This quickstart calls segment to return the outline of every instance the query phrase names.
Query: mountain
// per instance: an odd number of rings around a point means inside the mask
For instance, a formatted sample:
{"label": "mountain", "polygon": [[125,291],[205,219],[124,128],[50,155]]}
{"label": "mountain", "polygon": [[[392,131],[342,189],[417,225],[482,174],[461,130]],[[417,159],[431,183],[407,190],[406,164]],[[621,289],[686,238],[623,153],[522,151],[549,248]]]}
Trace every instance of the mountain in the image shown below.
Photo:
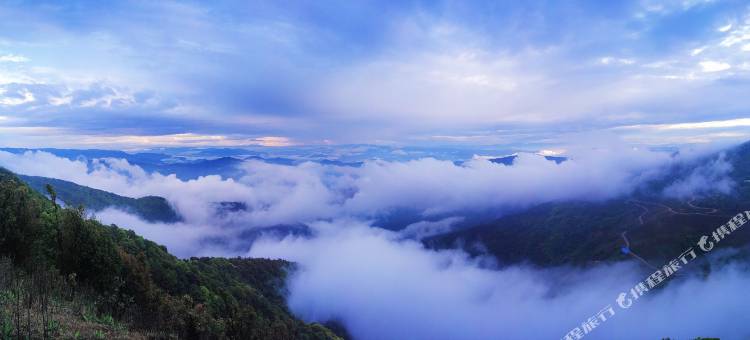
{"label": "mountain", "polygon": [[[738,213],[750,209],[750,143],[746,143],[723,153],[707,156],[687,165],[670,169],[668,175],[630,196],[601,202],[582,201],[552,202],[540,205],[487,222],[422,240],[428,247],[442,249],[460,246],[473,255],[491,254],[503,265],[529,262],[538,266],[579,265],[584,266],[601,262],[627,260],[632,255],[623,253],[622,247],[629,243],[631,251],[650,262],[657,264],[672,257],[694,243],[701,235],[708,234]],[[731,193],[691,197],[679,199],[663,196],[662,191],[671,184],[689,175],[702,165],[711,163],[722,157],[732,166],[728,175],[736,185]],[[750,244],[750,233],[739,233],[721,242],[723,247],[743,247]]]}
{"label": "mountain", "polygon": [[[498,157],[479,156],[475,155],[472,157],[477,158],[482,158],[492,163],[505,165],[510,166],[514,165],[515,161],[519,157],[519,153],[515,153],[510,155]],[[547,160],[555,163],[560,164],[568,160],[568,158],[563,156],[554,156],[544,155],[536,153],[528,153],[524,152],[524,154],[532,155],[538,157],[542,157]],[[453,160],[453,163],[459,167],[467,162],[463,160]]]}
{"label": "mountain", "polygon": [[363,166],[363,162],[347,162],[336,160],[312,158],[290,158],[274,156],[260,156],[252,150],[236,149],[203,149],[181,148],[170,150],[161,150],[165,153],[151,152],[129,153],[121,151],[90,149],[65,149],[45,148],[37,149],[15,148],[0,148],[0,151],[16,154],[39,151],[50,153],[58,157],[64,158],[75,161],[85,161],[92,169],[94,160],[112,158],[125,160],[129,163],[140,167],[147,172],[152,173],[157,172],[163,175],[175,174],[180,180],[192,180],[202,176],[217,175],[227,178],[238,178],[245,174],[240,166],[246,161],[257,161],[272,164],[293,166],[308,161],[325,165],[355,167]]}
{"label": "mountain", "polygon": [[287,275],[295,270],[295,264],[279,260],[204,258],[179,259],[169,254],[166,248],[145,239],[132,232],[85,218],[82,210],[60,207],[32,189],[13,174],[0,168],[0,338],[120,338],[135,339],[158,338],[211,339],[340,339],[331,330],[319,324],[308,324],[294,317],[286,307],[284,282]]}
{"label": "mountain", "polygon": [[323,165],[329,165],[343,167],[360,167],[364,165],[364,162],[344,162],[337,160],[322,159],[317,161],[319,163]]}
{"label": "mountain", "polygon": [[32,152],[37,151],[46,152],[62,158],[66,158],[70,160],[77,160],[84,159],[89,160],[107,158],[125,159],[132,164],[157,164],[171,157],[169,155],[158,153],[131,153],[113,150],[89,149],[67,149],[45,148],[34,149],[18,148],[0,148],[0,151],[3,151],[15,154],[21,154],[27,152]]}
{"label": "mountain", "polygon": [[242,172],[236,167],[244,161],[240,158],[224,156],[225,157],[197,158],[149,152],[141,153],[130,153],[118,151],[91,149],[86,150],[45,148],[39,149],[5,148],[0,148],[1,151],[17,154],[38,151],[50,153],[56,156],[71,160],[86,161],[91,168],[93,160],[111,158],[127,160],[130,164],[138,166],[150,173],[158,172],[164,175],[174,174],[179,178],[183,180],[195,179],[201,176],[220,175],[226,178],[239,176]]}
{"label": "mountain", "polygon": [[48,195],[46,185],[51,185],[54,189],[59,200],[67,206],[74,207],[81,205],[90,211],[98,211],[112,207],[134,214],[149,222],[157,222],[172,223],[181,221],[180,217],[164,198],[156,196],[149,196],[138,198],[133,198],[121,196],[108,192],[83,186],[67,181],[43,177],[18,175],[18,177],[35,190],[43,195]]}
{"label": "mountain", "polygon": [[235,178],[240,177],[243,173],[239,167],[244,160],[233,157],[225,157],[209,159],[188,159],[181,157],[175,157],[168,162],[164,162],[157,164],[150,164],[146,165],[135,163],[144,168],[144,170],[151,172],[158,172],[165,175],[174,174],[182,180],[188,180],[195,179],[202,176],[215,175],[219,175],[225,178]]}
{"label": "mountain", "polygon": [[[508,166],[513,165],[519,154],[515,154],[506,156],[487,159],[491,162],[499,164],[508,165]],[[554,162],[558,164],[562,163],[568,160],[568,157],[559,156],[537,155],[545,158],[546,160]]]}

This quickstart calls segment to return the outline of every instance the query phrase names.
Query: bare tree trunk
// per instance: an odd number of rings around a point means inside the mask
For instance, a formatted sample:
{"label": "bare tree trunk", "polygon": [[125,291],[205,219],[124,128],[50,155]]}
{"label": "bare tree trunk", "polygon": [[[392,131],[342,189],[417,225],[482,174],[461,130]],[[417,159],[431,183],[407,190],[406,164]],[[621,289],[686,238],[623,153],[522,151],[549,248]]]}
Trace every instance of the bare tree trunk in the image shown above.
{"label": "bare tree trunk", "polygon": [[22,320],[21,319],[22,314],[21,309],[21,298],[22,293],[20,288],[21,286],[21,279],[16,271],[14,270],[12,281],[13,280],[14,305],[13,308],[15,330],[16,334],[16,338],[20,339],[22,330],[21,325]]}

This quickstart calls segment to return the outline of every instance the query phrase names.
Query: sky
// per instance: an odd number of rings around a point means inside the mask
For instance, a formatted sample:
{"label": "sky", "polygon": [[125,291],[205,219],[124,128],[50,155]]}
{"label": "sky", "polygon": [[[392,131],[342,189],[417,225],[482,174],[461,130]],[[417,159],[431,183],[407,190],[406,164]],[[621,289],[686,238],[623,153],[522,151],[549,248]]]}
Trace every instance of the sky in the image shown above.
{"label": "sky", "polygon": [[139,1],[106,2],[92,1],[4,1],[0,3],[0,142],[1,146],[126,148],[162,146],[193,146],[365,144],[427,145],[458,144],[495,145],[558,144],[578,134],[609,133],[635,144],[668,145],[750,140],[750,6],[744,1],[685,0],[681,1],[510,1],[213,1],[209,2]]}

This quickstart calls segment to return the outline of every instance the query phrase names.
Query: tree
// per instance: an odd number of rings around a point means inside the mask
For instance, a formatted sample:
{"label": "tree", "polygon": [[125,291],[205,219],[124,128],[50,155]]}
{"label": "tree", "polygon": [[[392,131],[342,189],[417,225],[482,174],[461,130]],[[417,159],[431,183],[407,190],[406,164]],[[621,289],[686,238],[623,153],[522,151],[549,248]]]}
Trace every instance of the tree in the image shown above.
{"label": "tree", "polygon": [[57,196],[56,192],[54,188],[51,184],[47,184],[46,183],[45,188],[53,204],[55,204],[55,208],[57,208],[56,203]]}

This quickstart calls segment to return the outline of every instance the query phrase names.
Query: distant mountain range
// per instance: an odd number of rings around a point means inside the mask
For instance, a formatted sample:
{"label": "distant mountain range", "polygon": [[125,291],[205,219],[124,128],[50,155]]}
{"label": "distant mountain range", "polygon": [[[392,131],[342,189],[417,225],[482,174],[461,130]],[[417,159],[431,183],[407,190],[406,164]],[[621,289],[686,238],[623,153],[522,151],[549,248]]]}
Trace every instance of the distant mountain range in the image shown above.
{"label": "distant mountain range", "polygon": [[[500,164],[509,165],[513,165],[514,161],[518,158],[518,154],[515,154],[506,156],[502,157],[494,158],[489,159],[490,162]],[[558,156],[538,155],[543,157],[547,160],[555,162],[557,165],[568,160],[567,157]]]}
{"label": "distant mountain range", "polygon": [[[481,156],[474,155],[474,158],[482,158],[492,163],[505,165],[510,166],[514,165],[515,161],[519,157],[519,153],[515,153],[510,155],[497,157],[493,157]],[[568,160],[568,157],[560,156],[555,156],[543,155],[536,153],[527,152],[523,152],[523,154],[531,155],[537,157],[542,157],[547,160],[555,163],[560,164]],[[454,160],[453,163],[460,166],[467,162],[463,160]]]}
{"label": "distant mountain range", "polygon": [[239,167],[243,162],[255,160],[271,164],[288,165],[295,165],[309,161],[325,165],[360,167],[363,162],[347,162],[323,158],[317,159],[273,157],[264,157],[256,155],[240,154],[240,150],[231,149],[227,151],[233,156],[214,156],[215,153],[202,152],[197,156],[188,156],[157,153],[128,153],[120,151],[102,150],[95,149],[83,150],[45,148],[39,149],[8,148],[0,148],[1,151],[17,154],[33,151],[43,151],[62,158],[87,161],[91,165],[91,160],[106,158],[126,159],[130,164],[137,165],[149,173],[157,172],[165,175],[174,174],[182,180],[189,180],[208,175],[219,175],[225,178],[238,178],[244,173]]}
{"label": "distant mountain range", "polygon": [[[444,150],[436,154],[420,149],[410,150],[411,156],[401,156],[381,147],[368,146],[376,150],[359,157],[345,157],[346,160],[338,159],[321,152],[316,152],[296,154],[292,153],[287,157],[264,154],[246,149],[229,149],[225,148],[211,149],[196,149],[182,148],[174,150],[157,150],[160,152],[147,152],[131,153],[120,151],[92,149],[67,149],[45,148],[36,149],[16,148],[0,148],[1,151],[17,154],[32,151],[42,151],[71,160],[85,160],[91,165],[91,160],[107,158],[125,159],[131,164],[136,165],[148,172],[157,172],[165,175],[172,174],[183,180],[189,180],[208,175],[219,175],[225,178],[239,178],[244,172],[238,167],[245,161],[259,161],[271,164],[286,165],[296,165],[306,162],[312,162],[324,165],[347,167],[361,167],[366,159],[406,160],[415,158],[430,157],[446,160],[452,158],[454,164],[461,165],[466,162],[459,157],[471,157],[466,151],[458,152],[449,152]],[[511,166],[518,157],[518,153],[501,157],[485,157],[489,162]],[[538,155],[558,164],[568,160],[568,157],[558,156]]]}

